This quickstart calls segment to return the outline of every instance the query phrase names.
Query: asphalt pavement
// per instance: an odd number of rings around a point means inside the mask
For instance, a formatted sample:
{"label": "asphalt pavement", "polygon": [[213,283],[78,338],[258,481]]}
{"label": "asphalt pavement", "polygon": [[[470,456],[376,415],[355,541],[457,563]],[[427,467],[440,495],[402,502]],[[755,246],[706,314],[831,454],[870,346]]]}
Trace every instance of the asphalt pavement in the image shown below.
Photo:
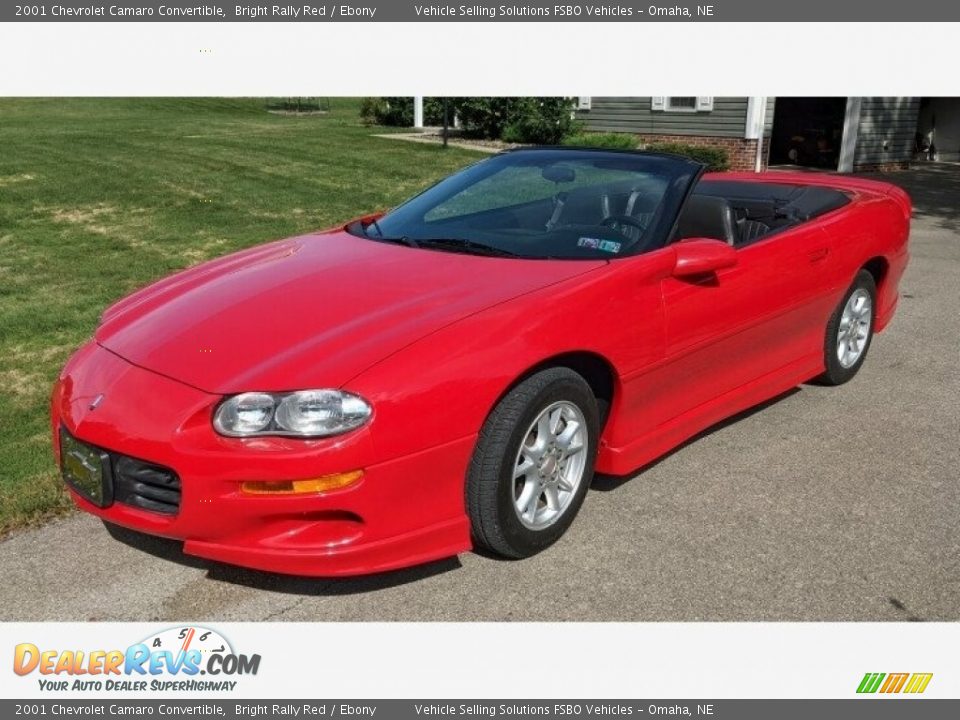
{"label": "asphalt pavement", "polygon": [[0,620],[134,620],[139,621],[552,620],[960,620],[960,188],[960,166],[940,166],[885,176],[909,189],[916,205],[909,269],[901,284],[902,300],[892,327],[875,339],[865,366],[852,382],[838,389],[806,385],[709,431],[628,480],[598,479],[573,527],[558,544],[533,559],[512,562],[474,554],[390,574],[346,580],[292,578],[229,567],[184,556],[178,544],[128,533],[115,540],[98,520],[80,513],[14,534],[0,543]]}

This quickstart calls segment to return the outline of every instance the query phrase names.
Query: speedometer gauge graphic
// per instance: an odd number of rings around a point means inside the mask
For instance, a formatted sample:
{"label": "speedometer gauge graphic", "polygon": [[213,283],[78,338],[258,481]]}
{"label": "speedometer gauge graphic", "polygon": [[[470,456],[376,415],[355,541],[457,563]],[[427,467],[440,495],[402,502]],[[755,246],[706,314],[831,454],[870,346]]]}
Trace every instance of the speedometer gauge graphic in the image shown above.
{"label": "speedometer gauge graphic", "polygon": [[229,641],[217,631],[201,626],[181,626],[170,628],[149,636],[142,641],[153,651],[169,651],[176,657],[191,650],[199,651],[204,658],[215,653],[222,653],[233,654],[233,648]]}

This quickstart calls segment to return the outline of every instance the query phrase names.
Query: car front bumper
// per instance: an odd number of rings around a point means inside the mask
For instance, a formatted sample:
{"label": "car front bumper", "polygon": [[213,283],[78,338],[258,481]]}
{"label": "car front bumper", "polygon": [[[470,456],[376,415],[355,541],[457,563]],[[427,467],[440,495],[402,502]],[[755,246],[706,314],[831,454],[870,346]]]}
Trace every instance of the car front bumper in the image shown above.
{"label": "car front bumper", "polygon": [[[91,341],[73,356],[55,385],[51,405],[52,430],[58,455],[61,426],[81,442],[173,470],[180,479],[180,505],[174,513],[159,513],[117,501],[101,508],[70,489],[76,506],[107,521],[139,531],[183,541],[187,554],[266,571],[309,576],[353,575],[389,570],[451,556],[471,548],[469,524],[464,511],[463,481],[475,440],[472,436],[403,457],[377,459],[375,437],[369,426],[336,438],[305,440],[282,438],[228,438],[217,435],[210,425],[211,410],[220,398],[133,365]],[[353,485],[326,493],[306,495],[251,495],[240,492],[242,482],[308,479],[361,469],[364,476]]]}

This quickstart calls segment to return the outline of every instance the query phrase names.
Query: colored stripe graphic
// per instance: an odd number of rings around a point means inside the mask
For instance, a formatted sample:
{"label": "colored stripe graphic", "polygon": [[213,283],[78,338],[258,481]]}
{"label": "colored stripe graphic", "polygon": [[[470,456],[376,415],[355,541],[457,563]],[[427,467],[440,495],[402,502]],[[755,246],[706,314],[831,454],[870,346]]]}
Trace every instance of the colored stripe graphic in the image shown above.
{"label": "colored stripe graphic", "polygon": [[916,694],[923,693],[933,677],[933,673],[892,673],[888,675],[881,673],[866,673],[855,691],[859,694],[870,694],[879,692],[883,694],[890,694],[905,693]]}
{"label": "colored stripe graphic", "polygon": [[910,674],[908,673],[892,673],[888,675],[879,692],[884,693],[899,693],[906,682]]}
{"label": "colored stripe graphic", "polygon": [[856,693],[875,693],[886,675],[883,673],[866,673],[857,689]]}
{"label": "colored stripe graphic", "polygon": [[932,678],[933,674],[931,673],[914,673],[903,692],[908,693],[923,693]]}

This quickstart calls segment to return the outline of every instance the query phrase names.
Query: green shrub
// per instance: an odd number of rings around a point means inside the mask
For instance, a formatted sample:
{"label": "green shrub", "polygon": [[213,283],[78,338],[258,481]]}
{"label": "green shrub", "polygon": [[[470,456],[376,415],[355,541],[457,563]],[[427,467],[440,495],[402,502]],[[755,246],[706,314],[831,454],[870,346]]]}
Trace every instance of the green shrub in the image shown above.
{"label": "green shrub", "polygon": [[[368,125],[377,125],[401,127],[412,127],[414,119],[414,97],[366,97],[361,100],[360,115],[363,122]],[[426,97],[424,101],[424,124],[428,126],[443,126],[443,98],[435,97]],[[451,125],[453,120],[454,108],[451,102],[449,112]]]}
{"label": "green shrub", "polygon": [[376,108],[382,99],[374,97],[363,97],[361,100],[359,113],[362,122],[366,125],[370,125],[375,124]]}
{"label": "green shrub", "polygon": [[628,133],[579,132],[566,136],[561,144],[569,146],[587,147],[609,149],[621,149],[625,150],[636,149],[638,145],[637,137]]}
{"label": "green shrub", "polygon": [[[508,142],[539,144],[558,144],[567,135],[578,129],[573,117],[573,98],[555,97],[459,97],[447,99],[451,124],[455,114],[459,117],[463,134],[467,137],[490,139],[501,139]],[[405,127],[413,126],[413,97],[368,97],[362,99],[360,110],[361,118],[365,124]],[[424,98],[424,124],[430,126],[443,125],[443,97]]]}
{"label": "green shrub", "polygon": [[459,97],[450,99],[451,107],[458,115],[463,133],[467,137],[490,139],[501,139],[507,142],[542,144],[557,144],[576,127],[572,114],[573,108],[573,98],[555,97]]}
{"label": "green shrub", "polygon": [[500,137],[507,142],[553,145],[560,143],[565,137],[577,128],[573,116],[573,102],[571,98],[557,97],[534,98],[516,98],[507,116],[507,120]]}
{"label": "green shrub", "polygon": [[360,117],[365,124],[404,127],[409,127],[413,125],[413,97],[367,97],[362,99],[360,109]]}
{"label": "green shrub", "polygon": [[722,147],[709,147],[697,146],[681,142],[656,142],[644,145],[643,149],[651,151],[669,153],[684,156],[703,163],[707,166],[707,171],[723,171],[728,170],[730,166],[728,152]]}
{"label": "green shrub", "polygon": [[450,99],[460,121],[461,129],[466,137],[490,139],[499,139],[507,122],[507,116],[514,98],[500,97],[459,97]]}
{"label": "green shrub", "polygon": [[[428,126],[443,126],[443,121],[444,105],[443,98],[437,97],[424,97],[424,124]],[[453,124],[454,110],[452,103],[449,103],[449,123],[452,128]]]}

